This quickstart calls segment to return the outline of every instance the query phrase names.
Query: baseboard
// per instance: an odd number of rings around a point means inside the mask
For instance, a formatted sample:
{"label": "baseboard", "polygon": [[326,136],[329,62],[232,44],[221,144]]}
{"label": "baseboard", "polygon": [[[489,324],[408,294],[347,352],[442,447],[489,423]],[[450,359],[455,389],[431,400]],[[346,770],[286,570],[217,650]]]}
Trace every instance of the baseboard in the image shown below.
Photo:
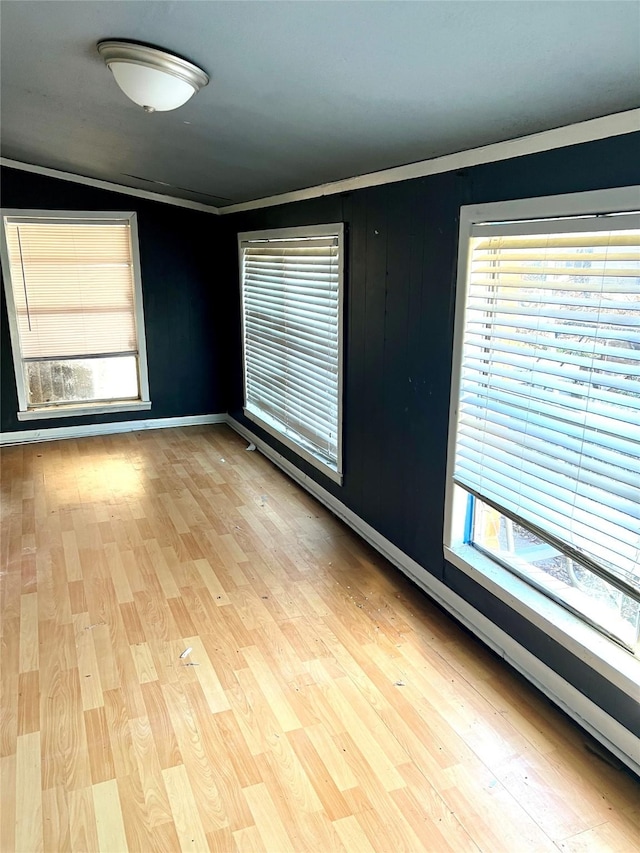
{"label": "baseboard", "polygon": [[317,499],[413,581],[442,607],[521,674],[555,704],[593,736],[635,773],[640,776],[640,761],[633,756],[640,756],[640,740],[603,710],[468,603],[379,533],[331,494],[234,418],[227,416],[228,425],[248,441],[254,443],[259,451]]}
{"label": "baseboard", "polygon": [[49,441],[62,439],[114,434],[132,431],[160,429],[227,422],[227,415],[223,413],[218,414],[198,415],[168,418],[143,419],[95,424],[26,430],[4,433],[0,433],[0,445],[7,445]]}

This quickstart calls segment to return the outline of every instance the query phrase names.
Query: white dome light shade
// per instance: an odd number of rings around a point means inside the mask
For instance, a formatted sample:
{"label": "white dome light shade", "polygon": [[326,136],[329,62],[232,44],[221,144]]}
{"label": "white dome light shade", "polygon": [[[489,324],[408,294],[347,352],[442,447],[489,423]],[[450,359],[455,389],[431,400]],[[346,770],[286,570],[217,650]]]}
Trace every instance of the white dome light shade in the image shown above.
{"label": "white dome light shade", "polygon": [[149,112],[174,110],[187,102],[192,95],[209,82],[209,78],[204,71],[186,60],[153,47],[120,41],[103,41],[98,43],[97,48],[107,65],[111,70],[117,83],[123,92],[134,102]]}
{"label": "white dome light shade", "polygon": [[154,111],[167,111],[175,109],[183,105],[196,92],[192,85],[176,77],[169,76],[163,71],[126,62],[114,62],[109,66],[118,85],[129,98],[141,107],[150,108]]}

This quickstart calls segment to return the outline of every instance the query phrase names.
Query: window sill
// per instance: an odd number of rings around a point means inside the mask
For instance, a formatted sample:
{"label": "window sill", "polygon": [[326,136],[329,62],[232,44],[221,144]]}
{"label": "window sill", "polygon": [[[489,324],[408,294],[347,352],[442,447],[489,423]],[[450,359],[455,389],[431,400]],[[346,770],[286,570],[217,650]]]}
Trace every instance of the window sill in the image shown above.
{"label": "window sill", "polygon": [[130,411],[147,410],[151,409],[151,401],[115,401],[111,403],[98,403],[94,404],[86,403],[77,405],[65,405],[46,407],[38,409],[30,409],[26,411],[18,411],[17,416],[19,421],[42,420],[49,420],[61,418],[113,413]]}
{"label": "window sill", "polygon": [[280,442],[317,469],[328,478],[339,485],[342,485],[343,478],[341,472],[329,466],[325,461],[318,457],[291,438],[285,433],[281,431],[262,418],[249,408],[243,407],[243,413],[248,419],[263,429]]}
{"label": "window sill", "polygon": [[628,695],[636,697],[640,680],[640,659],[617,644],[515,575],[469,545],[457,545],[453,547],[444,546],[444,555],[449,562],[552,638],[606,679]]}

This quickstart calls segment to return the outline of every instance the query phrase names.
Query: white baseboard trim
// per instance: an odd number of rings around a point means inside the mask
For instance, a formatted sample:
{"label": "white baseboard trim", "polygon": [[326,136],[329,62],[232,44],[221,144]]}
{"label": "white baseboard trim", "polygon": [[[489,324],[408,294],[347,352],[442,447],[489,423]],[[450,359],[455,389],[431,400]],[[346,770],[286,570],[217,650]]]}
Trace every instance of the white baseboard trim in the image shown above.
{"label": "white baseboard trim", "polygon": [[180,427],[227,422],[227,415],[223,413],[166,418],[131,420],[127,421],[37,429],[0,433],[0,446],[49,441],[62,439],[114,434],[135,431]]}
{"label": "white baseboard trim", "polygon": [[640,775],[640,754],[640,740],[628,730],[472,606],[389,541],[336,498],[234,418],[228,415],[226,423],[239,434],[256,445],[257,449],[343,521],[414,582],[456,619],[460,622],[608,749],[636,774]]}

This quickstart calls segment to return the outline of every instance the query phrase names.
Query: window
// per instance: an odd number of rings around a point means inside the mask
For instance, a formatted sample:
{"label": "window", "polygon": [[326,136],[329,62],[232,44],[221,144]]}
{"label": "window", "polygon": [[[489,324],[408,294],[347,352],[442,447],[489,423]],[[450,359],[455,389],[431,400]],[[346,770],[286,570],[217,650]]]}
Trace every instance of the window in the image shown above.
{"label": "window", "polygon": [[634,188],[462,209],[456,333],[456,366],[452,394],[446,555],[460,568],[480,566],[472,552],[478,551],[629,651],[640,653],[640,214],[640,190]]}
{"label": "window", "polygon": [[343,225],[339,224],[239,234],[243,320],[245,414],[335,481],[341,482],[341,398],[342,368],[341,364],[342,264]]}
{"label": "window", "polygon": [[2,258],[19,402],[18,419],[40,418],[150,408],[135,213],[92,213],[3,210]]}

